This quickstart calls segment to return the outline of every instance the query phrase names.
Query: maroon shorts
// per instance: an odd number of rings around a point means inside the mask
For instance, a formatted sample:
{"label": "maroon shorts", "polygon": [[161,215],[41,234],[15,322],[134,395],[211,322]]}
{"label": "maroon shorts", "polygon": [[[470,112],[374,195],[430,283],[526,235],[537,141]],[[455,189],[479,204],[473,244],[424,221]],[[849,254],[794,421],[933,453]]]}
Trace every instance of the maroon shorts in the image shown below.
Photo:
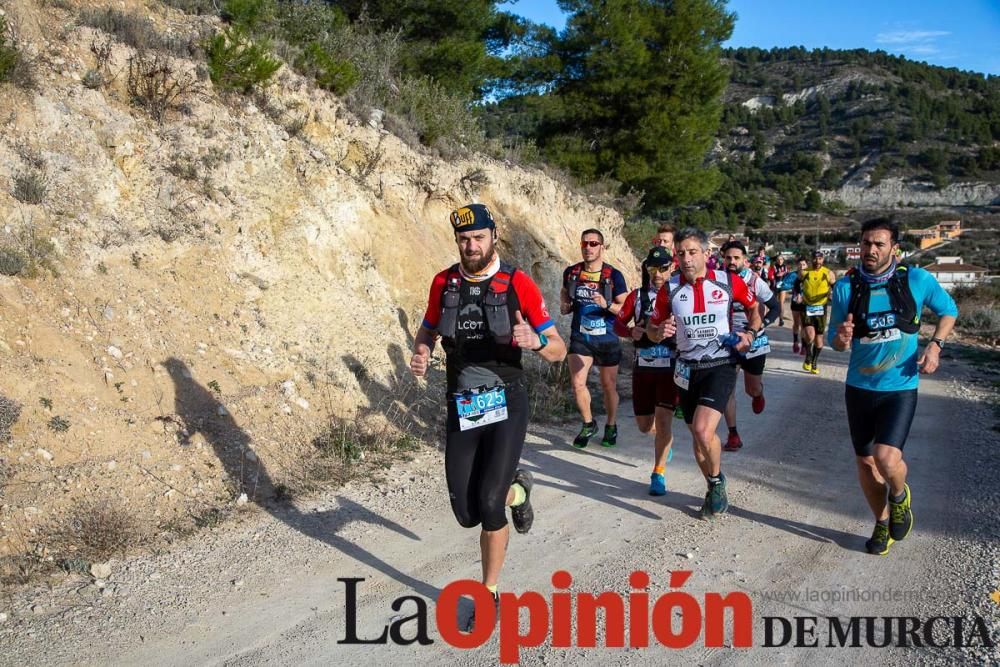
{"label": "maroon shorts", "polygon": [[635,416],[650,416],[654,414],[656,407],[662,407],[671,410],[677,405],[678,398],[673,376],[673,368],[666,369],[646,370],[638,368],[633,368],[632,384],[632,397],[633,409]]}

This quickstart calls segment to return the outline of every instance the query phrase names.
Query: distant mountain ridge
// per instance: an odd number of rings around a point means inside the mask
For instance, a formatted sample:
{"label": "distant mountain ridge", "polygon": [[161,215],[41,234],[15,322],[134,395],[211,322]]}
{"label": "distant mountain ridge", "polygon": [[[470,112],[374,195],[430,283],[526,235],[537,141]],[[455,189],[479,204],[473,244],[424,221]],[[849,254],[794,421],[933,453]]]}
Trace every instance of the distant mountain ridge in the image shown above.
{"label": "distant mountain ridge", "polygon": [[714,154],[728,180],[720,191],[736,200],[730,210],[758,225],[768,212],[779,216],[794,209],[819,210],[824,207],[881,208],[892,206],[985,205],[1000,203],[1000,78],[923,64],[878,51],[789,48],[739,48],[723,52],[733,71],[724,99],[726,105]]}

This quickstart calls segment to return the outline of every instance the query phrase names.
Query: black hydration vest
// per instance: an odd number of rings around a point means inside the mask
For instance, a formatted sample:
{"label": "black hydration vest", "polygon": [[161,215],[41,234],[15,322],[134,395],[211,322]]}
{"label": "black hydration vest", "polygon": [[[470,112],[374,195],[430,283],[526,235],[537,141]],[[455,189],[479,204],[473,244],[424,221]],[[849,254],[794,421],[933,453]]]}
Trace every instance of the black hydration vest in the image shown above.
{"label": "black hydration vest", "polygon": [[887,313],[869,313],[871,287],[856,268],[847,272],[850,278],[851,292],[848,310],[853,316],[855,338],[867,337],[874,331],[890,328],[896,328],[905,333],[911,334],[919,332],[920,316],[909,285],[909,276],[907,267],[899,265],[885,286],[894,322],[876,322],[875,318],[882,320]]}
{"label": "black hydration vest", "polygon": [[[512,339],[512,328],[519,305],[515,291],[511,287],[511,281],[517,269],[511,265],[501,261],[498,272],[489,280],[488,288],[479,297],[477,301],[483,312],[486,325],[495,342],[499,345],[510,346]],[[449,268],[446,282],[441,299],[442,309],[438,330],[443,339],[443,345],[454,348],[457,344],[457,322],[460,309],[463,304],[461,288],[463,280],[458,263]]]}

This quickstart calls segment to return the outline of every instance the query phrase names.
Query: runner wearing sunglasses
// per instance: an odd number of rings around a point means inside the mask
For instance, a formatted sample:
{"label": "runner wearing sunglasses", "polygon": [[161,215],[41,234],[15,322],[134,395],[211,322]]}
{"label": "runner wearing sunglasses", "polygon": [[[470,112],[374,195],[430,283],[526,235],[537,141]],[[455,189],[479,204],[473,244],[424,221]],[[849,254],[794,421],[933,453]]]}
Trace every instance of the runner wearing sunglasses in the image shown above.
{"label": "runner wearing sunglasses", "polygon": [[622,353],[621,344],[614,330],[614,321],[627,295],[626,282],[621,272],[603,261],[604,237],[598,229],[586,229],[581,236],[582,261],[564,270],[561,294],[561,313],[573,314],[568,358],[575,400],[584,425],[572,444],[579,449],[585,447],[598,430],[591,408],[591,395],[587,385],[588,374],[592,366],[598,366],[603,393],[603,401],[607,420],[601,446],[615,447],[617,436],[616,418],[619,399],[616,386],[618,369]]}
{"label": "runner wearing sunglasses", "polygon": [[632,374],[632,396],[633,410],[638,428],[644,434],[654,432],[654,464],[650,479],[649,495],[664,496],[667,492],[665,475],[666,465],[672,457],[672,413],[677,403],[677,393],[673,378],[674,341],[670,338],[660,343],[653,343],[646,334],[646,324],[658,291],[670,277],[674,262],[673,256],[666,246],[657,246],[651,249],[643,263],[649,280],[644,286],[630,292],[616,318],[615,330],[618,335],[632,340],[635,350]]}

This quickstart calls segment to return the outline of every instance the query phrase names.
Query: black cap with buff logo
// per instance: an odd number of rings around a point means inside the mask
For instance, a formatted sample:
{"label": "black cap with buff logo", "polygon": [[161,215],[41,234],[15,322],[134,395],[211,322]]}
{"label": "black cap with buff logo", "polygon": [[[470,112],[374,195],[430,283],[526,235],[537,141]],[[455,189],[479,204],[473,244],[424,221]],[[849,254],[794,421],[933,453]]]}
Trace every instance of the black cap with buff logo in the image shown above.
{"label": "black cap with buff logo", "polygon": [[495,223],[491,213],[485,205],[481,204],[469,204],[452,212],[449,219],[455,232],[461,232],[478,230],[483,229],[495,229]]}

